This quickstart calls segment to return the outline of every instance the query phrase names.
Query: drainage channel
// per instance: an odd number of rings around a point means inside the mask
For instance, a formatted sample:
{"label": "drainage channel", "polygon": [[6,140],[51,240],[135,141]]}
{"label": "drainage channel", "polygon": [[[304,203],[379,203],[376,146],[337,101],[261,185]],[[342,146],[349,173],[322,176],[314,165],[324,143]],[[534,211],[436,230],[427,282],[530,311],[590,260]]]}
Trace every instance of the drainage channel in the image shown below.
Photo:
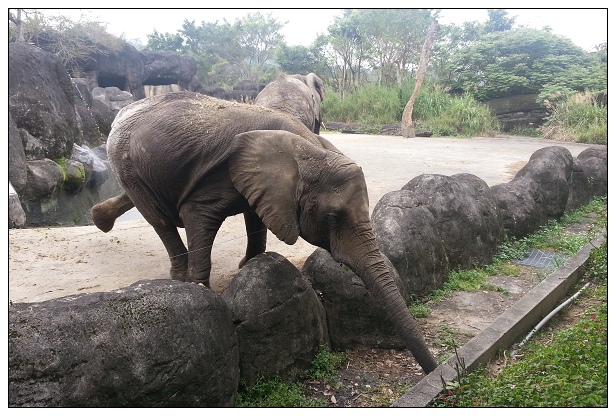
{"label": "drainage channel", "polygon": [[584,274],[591,249],[601,246],[606,236],[601,234],[549,275],[540,283],[487,327],[458,350],[458,357],[452,356],[414,386],[394,403],[391,407],[426,407],[443,389],[443,382],[448,383],[454,380],[457,375],[456,366],[459,360],[464,362],[467,370],[472,371],[481,365],[486,364],[495,356],[499,349],[505,349],[511,346],[553,310],[566,295],[569,290]]}

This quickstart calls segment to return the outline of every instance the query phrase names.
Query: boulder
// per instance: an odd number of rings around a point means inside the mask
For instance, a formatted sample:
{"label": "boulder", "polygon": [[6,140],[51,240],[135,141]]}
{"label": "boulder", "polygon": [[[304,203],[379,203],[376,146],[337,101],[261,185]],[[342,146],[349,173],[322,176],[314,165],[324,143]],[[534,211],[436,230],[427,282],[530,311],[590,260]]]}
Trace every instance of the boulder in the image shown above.
{"label": "boulder", "polygon": [[9,306],[8,329],[8,407],[211,407],[234,406],[239,380],[239,349],[229,308],[218,294],[200,285],[162,279],[138,282],[126,288],[110,292],[83,294],[35,303],[17,303]]}
{"label": "boulder", "polygon": [[607,183],[607,171],[608,165],[607,150],[607,146],[599,146],[586,149],[579,154],[576,159],[582,167],[587,175],[589,180],[588,184],[590,188],[590,192],[592,196],[602,196],[607,195],[608,188]]}
{"label": "boulder", "polygon": [[309,283],[303,279],[299,270],[285,258],[277,253],[269,252],[257,256],[247,262],[222,295],[231,309],[239,340],[240,350],[240,378],[249,385],[254,384],[260,375],[266,378],[276,375],[291,379],[310,366],[320,347],[328,344],[327,332],[324,311],[319,299]]}
{"label": "boulder", "polygon": [[569,191],[573,169],[573,158],[570,152],[567,148],[560,146],[551,146],[536,150],[531,156],[528,163],[516,174],[515,179],[522,177],[527,177],[532,179],[538,184],[543,196],[543,200],[542,207],[548,220],[559,220],[565,212],[569,195]]}
{"label": "boulder", "polygon": [[52,194],[57,188],[61,186],[64,180],[64,172],[61,166],[57,163],[49,159],[42,159],[27,162],[28,182],[27,187],[24,193],[24,202],[39,200]]}
{"label": "boulder", "polygon": [[472,174],[459,174],[454,176],[436,175],[420,175],[408,182],[402,189],[410,191],[414,196],[418,205],[424,205],[434,216],[437,232],[442,238],[450,268],[471,268],[480,265],[490,264],[504,238],[504,229],[496,201],[491,193],[490,189],[484,181]]}
{"label": "boulder", "polygon": [[104,139],[99,128],[97,121],[90,109],[92,104],[92,96],[86,80],[82,78],[72,79],[75,93],[75,107],[78,129],[80,134],[75,141],[78,144],[82,144],[85,142],[95,146],[103,143]]}
{"label": "boulder", "polygon": [[20,132],[9,111],[8,120],[8,170],[9,180],[17,190],[21,192],[25,189],[27,181],[26,155]]}
{"label": "boulder", "polygon": [[427,207],[418,202],[413,193],[405,190],[391,192],[383,196],[375,206],[372,215],[372,222],[379,249],[391,262],[395,268],[407,292],[412,295],[418,297],[426,296],[435,289],[441,288],[445,281],[449,270],[449,265],[443,241],[438,231],[434,216]]}
{"label": "boulder", "polygon": [[[329,335],[331,346],[335,349],[345,349],[362,347],[375,348],[391,348],[404,349],[405,345],[397,333],[381,306],[367,289],[363,281],[346,266],[335,261],[326,250],[318,248],[306,260],[302,268],[302,274],[311,282],[312,286],[321,298],[326,312]],[[391,262],[383,257],[396,284],[406,302],[410,303],[410,297]]]}
{"label": "boulder", "polygon": [[592,194],[592,188],[591,179],[580,161],[576,158],[573,162],[571,177],[571,181],[568,198],[565,210],[566,212],[574,210],[587,203],[591,200]]}
{"label": "boulder", "polygon": [[507,183],[496,185],[492,187],[492,193],[495,199],[501,215],[506,236],[517,239],[522,238],[536,231],[548,222],[548,218],[544,209],[544,196],[539,183],[527,176],[522,176],[515,178]]}
{"label": "boulder", "polygon": [[142,82],[143,85],[156,86],[175,84],[182,90],[189,90],[192,81],[197,71],[197,63],[193,56],[166,51],[161,52],[145,50],[140,52],[142,59],[144,72]]}
{"label": "boulder", "polygon": [[8,207],[9,221],[9,228],[16,228],[23,227],[26,222],[26,218],[25,213],[23,209],[18,195],[15,191],[11,183],[9,181],[9,203]]}
{"label": "boulder", "polygon": [[62,63],[55,55],[24,42],[10,42],[9,47],[8,73],[9,85],[8,98],[9,106],[9,111],[17,127],[26,131],[43,143],[44,157],[55,160],[70,155],[75,138],[80,136],[75,108],[75,93],[72,81]]}

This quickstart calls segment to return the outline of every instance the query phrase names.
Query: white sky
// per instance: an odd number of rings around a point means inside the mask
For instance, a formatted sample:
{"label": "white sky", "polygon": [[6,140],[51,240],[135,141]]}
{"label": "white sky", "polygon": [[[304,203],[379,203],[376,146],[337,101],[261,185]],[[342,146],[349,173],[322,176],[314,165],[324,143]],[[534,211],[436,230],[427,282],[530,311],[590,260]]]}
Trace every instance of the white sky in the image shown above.
{"label": "white sky", "polygon": [[[82,13],[89,18],[108,23],[107,31],[115,35],[124,35],[127,40],[138,38],[145,44],[147,40],[146,35],[156,30],[162,33],[174,33],[181,28],[184,19],[193,20],[199,26],[203,21],[210,22],[226,20],[231,23],[248,13],[259,11],[264,14],[271,12],[280,22],[288,22],[282,31],[288,45],[302,44],[308,46],[316,37],[318,33],[327,33],[327,28],[340,13],[341,9],[322,8],[318,9],[140,9],[118,9],[74,9],[61,11],[77,18]],[[607,1],[590,0],[583,4],[593,8],[581,9],[507,9],[511,17],[516,17],[516,24],[538,29],[550,26],[553,33],[567,37],[577,45],[587,50],[593,50],[594,46],[608,39],[608,18]],[[484,3],[472,1],[485,9],[450,9],[452,2],[435,1],[430,7],[444,8],[438,22],[460,24],[466,21],[478,21],[483,22],[487,20],[487,8],[499,8],[498,0]],[[356,0],[352,7],[383,7],[401,5],[401,2],[368,2]],[[249,5],[253,7],[254,3],[228,1],[224,4],[231,6],[238,3],[243,6]],[[119,2],[109,1],[104,4],[111,6]],[[195,2],[184,2],[188,7]],[[522,7],[525,1],[517,1]],[[422,4],[412,4],[420,8]],[[327,2],[332,5],[337,2]]]}

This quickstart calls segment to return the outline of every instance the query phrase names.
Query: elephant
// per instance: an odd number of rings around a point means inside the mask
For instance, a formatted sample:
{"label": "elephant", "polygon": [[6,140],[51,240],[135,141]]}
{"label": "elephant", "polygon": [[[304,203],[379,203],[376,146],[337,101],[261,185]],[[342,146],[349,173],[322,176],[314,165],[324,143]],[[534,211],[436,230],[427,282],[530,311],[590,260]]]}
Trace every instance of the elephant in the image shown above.
{"label": "elephant", "polygon": [[[124,192],[94,206],[91,211],[93,222],[103,231],[110,231],[116,218],[134,205],[158,234],[168,253],[171,263],[170,275],[173,279],[209,285],[211,248],[216,234],[226,217],[243,213],[248,238],[246,253],[239,266],[266,249],[267,228],[279,239],[292,246],[299,237],[314,245],[328,250],[336,261],[343,263],[358,275],[382,305],[408,347],[426,373],[435,369],[437,364],[393,280],[377,246],[369,215],[369,205],[365,180],[361,169],[326,139],[312,132],[295,118],[278,111],[252,105],[225,101],[192,92],[175,92],[143,99],[121,109],[114,121],[107,145],[109,163]],[[185,227],[188,248],[181,239],[177,227]]]}
{"label": "elephant", "polygon": [[323,82],[314,72],[307,75],[293,74],[295,75],[280,74],[275,81],[268,84],[257,96],[254,101],[254,104],[278,110],[292,115],[296,117],[307,127],[316,134],[320,134],[320,128],[322,124],[321,103],[324,98]]}

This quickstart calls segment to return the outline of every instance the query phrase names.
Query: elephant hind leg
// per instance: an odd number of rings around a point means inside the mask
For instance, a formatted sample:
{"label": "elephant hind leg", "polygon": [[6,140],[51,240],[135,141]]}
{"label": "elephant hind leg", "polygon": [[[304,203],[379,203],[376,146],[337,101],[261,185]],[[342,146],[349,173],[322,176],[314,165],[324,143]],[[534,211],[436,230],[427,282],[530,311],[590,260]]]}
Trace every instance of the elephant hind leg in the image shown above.
{"label": "elephant hind leg", "polygon": [[170,276],[172,280],[188,281],[188,257],[186,247],[180,236],[176,227],[172,225],[168,225],[164,226],[153,226],[162,241],[168,253],[171,263]]}
{"label": "elephant hind leg", "polygon": [[102,231],[106,233],[112,229],[117,218],[135,206],[126,193],[122,192],[119,196],[113,197],[93,206],[90,211],[91,218],[96,226]]}

